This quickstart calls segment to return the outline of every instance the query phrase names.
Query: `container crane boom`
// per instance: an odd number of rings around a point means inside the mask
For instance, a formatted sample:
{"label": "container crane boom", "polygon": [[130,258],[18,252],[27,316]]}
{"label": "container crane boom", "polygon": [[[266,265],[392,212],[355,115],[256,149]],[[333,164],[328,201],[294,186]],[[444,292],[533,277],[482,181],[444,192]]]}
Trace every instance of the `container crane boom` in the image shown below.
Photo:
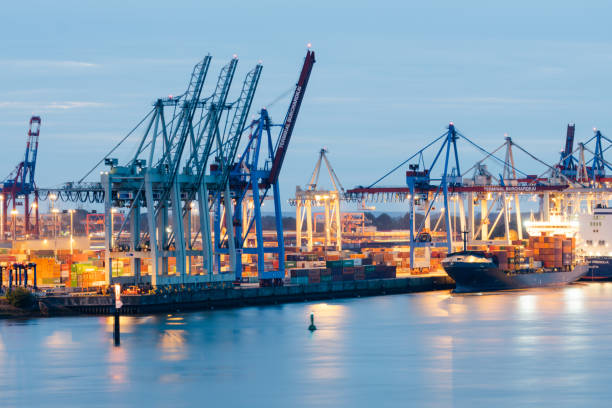
{"label": "container crane boom", "polygon": [[255,68],[248,73],[244,81],[242,90],[238,100],[231,126],[226,139],[221,147],[222,163],[223,167],[221,176],[217,184],[222,187],[226,184],[229,178],[231,169],[232,169],[239,144],[252,103],[262,70],[262,65],[258,64]]}
{"label": "container crane boom", "polygon": [[574,160],[573,156],[572,156],[574,140],[575,128],[575,124],[568,124],[567,129],[565,149],[564,150],[562,156],[563,163],[562,164],[564,169],[571,170],[575,169]]}
{"label": "container crane boom", "polygon": [[293,97],[286,116],[277,145],[273,162],[268,179],[268,184],[275,184],[279,175],[295,124],[311,72],[313,65],[316,61],[314,51],[308,50],[294,93]]}

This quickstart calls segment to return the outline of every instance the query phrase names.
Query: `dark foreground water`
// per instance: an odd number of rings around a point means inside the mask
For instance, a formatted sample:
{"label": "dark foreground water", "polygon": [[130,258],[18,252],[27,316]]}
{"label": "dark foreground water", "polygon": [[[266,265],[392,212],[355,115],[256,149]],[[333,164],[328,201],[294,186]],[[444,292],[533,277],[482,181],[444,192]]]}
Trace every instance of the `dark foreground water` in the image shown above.
{"label": "dark foreground water", "polygon": [[[447,292],[414,294],[180,314],[122,318],[122,347],[112,346],[112,318],[88,317],[0,321],[0,407],[104,406],[177,407],[371,407],[403,406],[446,407],[575,407],[612,406],[612,283],[575,284],[562,289],[532,290],[480,295],[451,295]],[[318,330],[311,335],[307,329],[309,312],[314,311]]]}

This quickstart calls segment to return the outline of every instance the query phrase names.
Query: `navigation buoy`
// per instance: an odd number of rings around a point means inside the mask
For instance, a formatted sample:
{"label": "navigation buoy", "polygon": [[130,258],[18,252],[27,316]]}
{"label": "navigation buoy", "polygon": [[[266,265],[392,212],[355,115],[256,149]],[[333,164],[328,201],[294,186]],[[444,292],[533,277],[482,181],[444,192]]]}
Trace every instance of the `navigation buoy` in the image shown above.
{"label": "navigation buoy", "polygon": [[315,314],[311,313],[310,318],[311,324],[309,325],[308,330],[312,332],[318,329],[316,327],[314,324],[314,315]]}

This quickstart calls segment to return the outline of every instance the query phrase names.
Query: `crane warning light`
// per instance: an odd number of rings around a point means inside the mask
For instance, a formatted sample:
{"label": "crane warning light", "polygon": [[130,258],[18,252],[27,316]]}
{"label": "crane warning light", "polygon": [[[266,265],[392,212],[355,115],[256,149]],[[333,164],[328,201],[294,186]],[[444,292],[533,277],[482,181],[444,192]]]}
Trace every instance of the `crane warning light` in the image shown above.
{"label": "crane warning light", "polygon": [[307,48],[311,48],[312,46],[311,42],[310,44],[309,42],[307,45]]}

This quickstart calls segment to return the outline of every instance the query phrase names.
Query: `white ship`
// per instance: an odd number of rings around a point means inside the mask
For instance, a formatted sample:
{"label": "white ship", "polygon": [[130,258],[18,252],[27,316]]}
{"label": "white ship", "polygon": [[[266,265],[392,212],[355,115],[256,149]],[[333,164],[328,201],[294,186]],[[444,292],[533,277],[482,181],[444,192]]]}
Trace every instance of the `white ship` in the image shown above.
{"label": "white ship", "polygon": [[612,279],[612,208],[605,208],[601,207],[593,210],[592,214],[585,214],[579,215],[579,226],[577,248],[581,249],[583,255],[589,266],[589,272],[582,278],[589,280],[607,280]]}

